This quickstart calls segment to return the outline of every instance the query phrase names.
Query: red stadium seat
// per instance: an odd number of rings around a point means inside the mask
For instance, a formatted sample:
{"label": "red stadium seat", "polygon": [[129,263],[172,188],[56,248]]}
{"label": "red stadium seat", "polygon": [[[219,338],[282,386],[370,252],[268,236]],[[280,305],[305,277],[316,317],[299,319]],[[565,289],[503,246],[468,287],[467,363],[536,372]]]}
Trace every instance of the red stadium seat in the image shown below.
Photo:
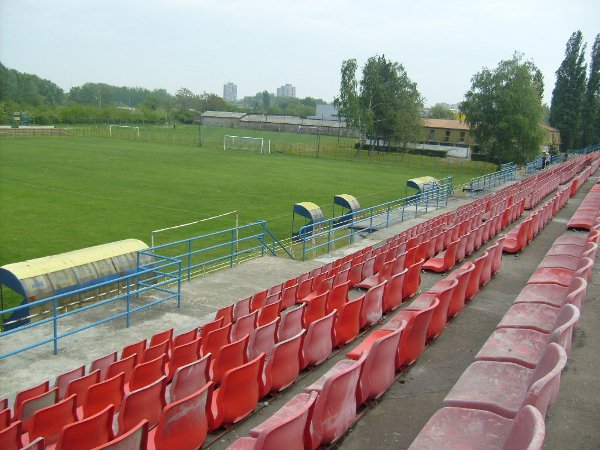
{"label": "red stadium seat", "polygon": [[238,340],[242,338],[246,335],[249,335],[253,332],[257,325],[258,315],[258,311],[253,311],[252,313],[239,317],[236,322],[232,324],[231,340]]}
{"label": "red stadium seat", "polygon": [[162,410],[166,404],[165,394],[166,384],[166,375],[155,381],[155,382],[140,389],[128,393],[125,397],[118,415],[118,425],[119,435],[126,433],[139,424],[143,420],[148,420],[150,429],[157,425]]}
{"label": "red stadium seat", "polygon": [[180,346],[191,342],[199,338],[199,328],[195,327],[188,331],[175,336],[173,340],[173,347]]}
{"label": "red stadium seat", "polygon": [[111,364],[117,361],[117,352],[114,352],[107,355],[97,359],[92,362],[89,371],[92,372],[96,370],[100,370],[100,375],[101,381],[105,379],[107,374],[108,368]]}
{"label": "red stadium seat", "polygon": [[105,444],[95,448],[93,450],[147,450],[148,424],[148,420],[142,420],[137,425],[127,432],[119,436]]}
{"label": "red stadium seat", "polygon": [[209,353],[198,360],[185,366],[180,367],[176,370],[169,388],[169,398],[170,402],[176,401],[188,396],[204,387],[210,380],[209,371],[212,355]]}
{"label": "red stadium seat", "polygon": [[334,345],[334,322],[337,311],[333,311],[320,319],[315,321],[309,325],[303,342],[302,353],[302,362],[301,366],[303,369],[309,366],[314,366],[319,364],[325,360],[332,352]]}
{"label": "red stadium seat", "polygon": [[248,346],[249,336],[247,335],[241,339],[225,345],[219,349],[212,361],[210,369],[211,377],[210,377],[215,384],[219,385],[225,373],[229,370],[242,365],[248,361]]}
{"label": "red stadium seat", "polygon": [[368,290],[364,295],[364,297],[360,315],[360,324],[361,328],[370,327],[374,325],[381,320],[383,312],[383,300],[385,285],[388,281],[385,281]]}
{"label": "red stadium seat", "polygon": [[279,392],[291,385],[296,380],[301,369],[301,359],[303,342],[306,331],[303,328],[297,335],[285,340],[280,340],[274,347],[271,357],[267,362],[265,368],[265,390],[271,392]]}
{"label": "red stadium seat", "polygon": [[[83,377],[85,374],[85,366],[82,366],[57,376],[55,383],[55,387],[58,388],[58,399],[62,399],[66,397],[65,396],[67,389],[67,385],[72,381],[79,378]],[[116,359],[116,353],[115,356]]]}
{"label": "red stadium seat", "polygon": [[77,421],[76,408],[76,395],[72,395],[55,404],[42,409],[34,413],[31,424],[31,428],[28,434],[29,441],[35,440],[39,437],[43,437],[46,445],[55,444],[63,427]]}
{"label": "red stadium seat", "polygon": [[93,448],[104,444],[115,438],[112,427],[114,410],[114,405],[108,405],[106,408],[84,419],[74,423],[66,425],[60,432],[55,450],[79,450],[83,448]]}
{"label": "red stadium seat", "polygon": [[125,394],[125,376],[123,372],[117,375],[90,386],[85,394],[83,404],[77,411],[78,418],[81,419],[94,415],[103,410],[109,405],[113,405],[116,411],[118,411]]}
{"label": "red stadium seat", "polygon": [[353,341],[360,331],[360,312],[362,308],[363,297],[362,296],[343,305],[341,309],[337,312],[334,323],[334,343],[336,347],[341,347]]}

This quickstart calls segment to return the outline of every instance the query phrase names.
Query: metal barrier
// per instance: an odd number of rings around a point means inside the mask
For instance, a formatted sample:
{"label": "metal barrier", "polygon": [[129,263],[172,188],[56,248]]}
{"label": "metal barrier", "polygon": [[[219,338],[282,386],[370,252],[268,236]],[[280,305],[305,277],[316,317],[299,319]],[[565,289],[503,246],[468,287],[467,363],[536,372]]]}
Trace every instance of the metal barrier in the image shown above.
{"label": "metal barrier", "polygon": [[[129,327],[132,314],[168,300],[176,298],[178,308],[181,301],[181,262],[175,259],[157,255],[151,255],[155,260],[143,267],[139,267],[136,272],[100,283],[2,311],[2,314],[9,314],[31,308],[48,308],[43,314],[46,318],[1,332],[0,337],[3,347],[11,346],[9,336],[35,329],[41,330],[42,338],[31,344],[23,346],[16,340],[17,348],[1,352],[0,359],[53,342],[53,353],[58,354],[58,340],[119,318],[125,318],[127,328]],[[87,319],[84,313],[109,305],[113,307],[119,307],[124,310],[115,314],[109,310],[103,319],[80,325]],[[108,299],[91,303],[95,297],[94,291],[117,284],[121,287],[118,294]],[[89,305],[85,300],[64,306],[59,303],[75,296],[85,296],[90,295]],[[77,323],[64,325],[64,320],[70,317],[77,318]],[[147,302],[151,293],[160,296]],[[62,320],[66,331],[58,330]],[[52,337],[44,337],[48,333]]]}
{"label": "metal barrier", "polygon": [[439,181],[442,183],[425,190],[418,194],[356,211],[351,217],[350,221],[340,222],[339,217],[328,219],[303,227],[299,230],[298,237],[302,246],[302,260],[306,261],[308,252],[315,252],[321,248],[328,254],[338,242],[352,243],[355,235],[387,227],[396,222],[401,222],[408,218],[416,217],[420,214],[447,205],[449,196],[453,193],[453,181],[452,176]]}
{"label": "metal barrier", "polygon": [[510,181],[514,180],[516,175],[517,166],[512,162],[503,165],[500,171],[473,178],[470,182],[463,185],[463,191],[467,191],[470,196],[476,195],[492,188]]}
{"label": "metal barrier", "polygon": [[188,281],[198,275],[226,267],[230,268],[242,262],[255,257],[263,256],[267,251],[275,256],[279,247],[293,259],[293,255],[286,249],[268,229],[265,220],[253,223],[187,239],[152,247],[138,253],[138,264],[141,264],[139,255],[148,255],[155,256],[160,255],[181,261],[184,276]]}

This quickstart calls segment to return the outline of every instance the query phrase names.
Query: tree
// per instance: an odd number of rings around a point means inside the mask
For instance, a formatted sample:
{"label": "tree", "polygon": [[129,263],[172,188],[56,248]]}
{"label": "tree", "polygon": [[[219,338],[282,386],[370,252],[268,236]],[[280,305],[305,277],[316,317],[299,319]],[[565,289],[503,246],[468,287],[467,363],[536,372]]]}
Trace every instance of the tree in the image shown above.
{"label": "tree", "polygon": [[581,31],[577,31],[572,34],[567,43],[565,57],[556,73],[556,83],[552,95],[549,120],[550,125],[560,130],[563,147],[567,150],[574,149],[580,144],[582,127],[581,112],[586,80],[585,49],[586,48]]}
{"label": "tree", "polygon": [[263,111],[266,113],[268,113],[271,105],[271,101],[270,94],[266,90],[262,92],[262,101]]}
{"label": "tree", "polygon": [[581,146],[584,147],[595,144],[600,143],[600,34],[598,34],[595,39],[592,49],[590,66],[588,80],[585,92],[582,109],[582,137]]}
{"label": "tree", "polygon": [[423,106],[423,101],[416,84],[410,80],[403,66],[396,62],[387,61],[384,55],[369,58],[363,69],[362,76],[360,83],[356,83],[355,72],[357,67],[356,60],[352,59],[342,62],[342,78],[339,97],[335,99],[334,104],[349,127],[359,127],[362,135],[371,139],[371,146],[373,150],[376,141],[383,141],[384,146],[394,143],[406,144],[417,141],[421,128],[420,112]]}
{"label": "tree", "polygon": [[460,109],[473,132],[476,140],[482,149],[499,162],[508,162],[523,163],[533,158],[539,153],[543,138],[543,132],[540,126],[542,122],[544,113],[542,103],[543,87],[542,74],[532,61],[523,61],[521,54],[515,53],[512,59],[500,62],[495,70],[484,69],[473,76],[471,89],[465,94],[465,99],[460,105]]}
{"label": "tree", "polygon": [[456,119],[456,115],[454,111],[452,111],[449,107],[441,103],[437,103],[429,109],[428,118],[439,119]]}

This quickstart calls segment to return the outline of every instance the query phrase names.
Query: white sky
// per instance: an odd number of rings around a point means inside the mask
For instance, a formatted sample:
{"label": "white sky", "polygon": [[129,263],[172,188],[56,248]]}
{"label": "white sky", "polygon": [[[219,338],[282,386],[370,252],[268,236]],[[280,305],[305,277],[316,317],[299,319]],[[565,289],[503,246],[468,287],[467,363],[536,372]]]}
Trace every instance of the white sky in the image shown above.
{"label": "white sky", "polygon": [[370,56],[383,53],[388,59],[402,63],[429,105],[439,102],[458,103],[470,85],[471,77],[483,67],[495,68],[500,60],[510,58],[516,49],[542,69],[545,80],[545,102],[549,104],[555,80],[554,74],[564,57],[565,45],[572,32],[581,30],[588,45],[586,64],[595,35],[600,32],[600,0],[315,0],[51,0],[0,0],[0,61],[7,67],[49,79],[67,91],[86,82],[102,82],[119,86],[137,86],[150,89],[163,88],[173,94],[182,86],[198,94],[204,91],[223,95],[223,83],[231,81],[238,85],[238,98],[266,90],[274,93],[277,87],[289,83],[296,85],[298,98],[309,96],[331,101],[339,92],[341,61],[356,57],[360,70]]}

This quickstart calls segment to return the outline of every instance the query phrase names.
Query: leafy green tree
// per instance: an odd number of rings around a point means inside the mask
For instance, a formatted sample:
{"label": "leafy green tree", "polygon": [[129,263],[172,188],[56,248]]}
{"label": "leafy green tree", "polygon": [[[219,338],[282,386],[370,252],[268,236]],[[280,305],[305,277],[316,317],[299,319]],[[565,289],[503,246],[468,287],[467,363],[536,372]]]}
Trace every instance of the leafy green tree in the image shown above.
{"label": "leafy green tree", "polygon": [[418,139],[421,127],[420,112],[423,106],[423,101],[416,84],[410,80],[403,66],[399,63],[386,60],[385,56],[370,57],[363,68],[361,82],[356,82],[355,73],[357,66],[356,62],[353,58],[342,63],[342,79],[340,89],[340,96],[333,101],[340,113],[350,127],[358,126],[364,136],[371,139],[371,146],[373,150],[375,142],[383,141],[384,147],[394,142],[405,145]]}
{"label": "leafy green tree", "polygon": [[426,117],[436,119],[455,119],[456,115],[454,111],[452,111],[449,107],[445,105],[440,103],[436,103],[435,105],[430,108]]}
{"label": "leafy green tree", "polygon": [[595,144],[600,143],[600,34],[598,34],[595,39],[592,49],[590,66],[588,80],[585,93],[582,110],[582,129],[583,127],[581,146],[584,147]]}
{"label": "leafy green tree", "polygon": [[271,104],[271,98],[269,93],[266,90],[262,92],[262,104],[264,112],[266,113],[269,111]]}
{"label": "leafy green tree", "polygon": [[539,153],[543,138],[543,132],[540,126],[544,112],[542,104],[543,87],[542,74],[532,61],[524,61],[521,54],[515,53],[511,59],[500,62],[495,70],[484,68],[472,77],[472,87],[466,92],[464,100],[460,105],[460,109],[474,134],[476,140],[482,149],[499,162],[510,162],[522,163],[533,158]]}
{"label": "leafy green tree", "polygon": [[549,120],[550,125],[560,130],[562,143],[565,150],[575,149],[581,143],[582,121],[581,113],[586,81],[585,45],[581,31],[577,31],[572,34],[567,43],[565,57],[556,73],[556,83],[552,95]]}

